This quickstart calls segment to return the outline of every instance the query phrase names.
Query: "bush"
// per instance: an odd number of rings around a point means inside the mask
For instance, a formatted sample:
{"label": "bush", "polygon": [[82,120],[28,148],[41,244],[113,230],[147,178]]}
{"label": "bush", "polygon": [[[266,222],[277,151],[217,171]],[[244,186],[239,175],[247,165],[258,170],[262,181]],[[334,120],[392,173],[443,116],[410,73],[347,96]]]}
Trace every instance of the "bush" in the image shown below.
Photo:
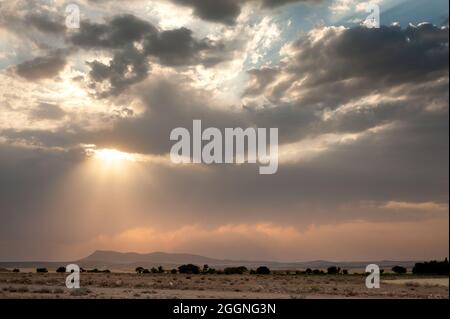
{"label": "bush", "polygon": [[309,268],[307,268],[305,272],[307,273],[305,274],[312,274],[312,270]]}
{"label": "bush", "polygon": [[349,274],[347,269],[345,269],[342,271],[343,275],[348,275]]}
{"label": "bush", "polygon": [[13,272],[16,273],[20,272],[20,269],[16,268],[15,269],[14,267]]}
{"label": "bush", "polygon": [[224,273],[228,275],[233,274],[240,274],[240,275],[248,271],[248,269],[246,267],[242,266],[238,267],[228,267],[224,269]]}
{"label": "bush", "polygon": [[333,275],[340,274],[341,270],[341,268],[340,267],[332,266],[327,268],[327,272],[329,275]]}
{"label": "bush", "polygon": [[182,274],[199,274],[200,272],[200,268],[197,266],[192,264],[188,264],[186,265],[182,265],[179,267],[178,268],[179,273]]}
{"label": "bush", "polygon": [[172,269],[171,272],[171,274],[177,274],[178,273],[177,269]]}
{"label": "bush", "polygon": [[446,257],[444,261],[433,261],[421,263],[416,263],[412,270],[413,274],[424,274],[445,275],[449,275],[449,263],[447,258]]}
{"label": "bush", "polygon": [[143,267],[137,267],[135,270],[136,273],[141,274],[143,273],[144,269]]}
{"label": "bush", "polygon": [[56,271],[58,273],[65,273],[66,271],[66,267],[62,266],[60,267],[58,267]]}
{"label": "bush", "polygon": [[105,270],[99,270],[96,268],[95,268],[91,270],[86,271],[89,273],[111,273],[111,271],[107,269]]}
{"label": "bush", "polygon": [[164,273],[164,270],[162,266],[158,266],[158,270],[157,268],[158,273]]}
{"label": "bush", "polygon": [[145,269],[141,272],[144,274],[150,274],[151,272],[147,269]]}
{"label": "bush", "polygon": [[324,275],[325,273],[323,270],[315,269],[312,271],[312,274],[317,275]]}
{"label": "bush", "polygon": [[268,267],[264,266],[261,266],[257,268],[256,273],[262,275],[267,275],[271,273],[270,269]]}
{"label": "bush", "polygon": [[38,273],[47,273],[48,272],[47,268],[37,268],[36,271]]}
{"label": "bush", "polygon": [[209,268],[207,272],[207,274],[215,274],[218,272],[213,268]]}
{"label": "bush", "polygon": [[408,270],[404,267],[400,266],[394,266],[392,269],[393,272],[397,274],[405,274],[407,271]]}

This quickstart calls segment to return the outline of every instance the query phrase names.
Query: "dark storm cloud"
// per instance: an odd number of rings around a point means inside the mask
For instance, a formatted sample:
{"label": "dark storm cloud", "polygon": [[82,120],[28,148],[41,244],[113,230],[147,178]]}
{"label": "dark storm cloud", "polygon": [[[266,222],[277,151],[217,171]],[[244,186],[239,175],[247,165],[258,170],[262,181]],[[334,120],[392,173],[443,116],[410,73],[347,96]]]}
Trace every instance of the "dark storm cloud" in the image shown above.
{"label": "dark storm cloud", "polygon": [[[196,39],[191,30],[184,28],[160,31],[150,23],[131,15],[123,15],[114,17],[109,21],[103,24],[86,22],[82,24],[79,32],[69,37],[69,41],[76,46],[86,49],[103,49],[112,50],[114,56],[108,65],[97,61],[89,62],[90,68],[91,88],[96,89],[98,85],[105,81],[110,85],[106,90],[97,92],[98,97],[106,97],[112,95],[117,95],[130,85],[142,81],[146,76],[150,68],[148,63],[151,61],[169,66],[203,65],[209,67],[221,62],[228,57],[227,50],[223,44],[206,39]],[[138,49],[137,44],[142,45],[142,49]]]}
{"label": "dark storm cloud", "polygon": [[[198,40],[193,37],[193,32],[186,28],[180,28],[178,29],[163,31],[156,35],[150,35],[146,40],[144,46],[145,52],[149,55],[158,58],[158,61],[162,64],[170,66],[189,65],[202,64],[206,66],[210,66],[218,63],[224,60],[226,58],[217,54],[221,51],[225,49],[223,45],[224,44],[216,43],[208,39]],[[209,54],[205,59],[199,56],[200,51]]]}
{"label": "dark storm cloud", "polygon": [[[275,68],[263,68],[250,71],[251,81],[242,96],[249,98],[248,105],[254,107],[256,96],[264,97],[274,108],[266,108],[261,111],[253,113],[254,121],[262,126],[275,125],[279,127],[284,141],[293,141],[303,137],[328,132],[356,132],[401,119],[427,107],[431,103],[436,103],[445,108],[448,104],[448,28],[440,28],[427,24],[423,24],[417,27],[402,29],[398,27],[383,27],[379,29],[358,28],[341,30],[335,27],[317,31],[324,34],[318,41],[309,36],[303,36],[287,48],[288,55],[282,64]],[[371,95],[379,95],[372,101],[362,102],[367,107],[359,107],[356,111],[336,113],[330,120],[323,121],[323,112],[334,110],[347,103],[356,103],[359,99]],[[392,101],[382,101],[389,97]]]}
{"label": "dark storm cloud", "polygon": [[[386,85],[419,81],[427,81],[435,71],[442,72],[448,70],[448,28],[443,29],[429,24],[424,24],[417,27],[409,27],[405,29],[398,27],[366,28],[362,27],[346,30],[340,37],[331,35],[316,45],[312,45],[307,41],[301,40],[295,45],[302,51],[295,59],[298,64],[290,69],[300,74],[307,73],[315,77],[307,79],[307,84],[312,86],[323,83],[351,78],[364,77],[370,78],[375,81],[384,81]],[[336,59],[340,63],[332,62],[332,58]]]}
{"label": "dark storm cloud", "polygon": [[42,32],[47,33],[61,33],[65,32],[66,28],[61,17],[60,16],[54,17],[47,13],[30,13],[25,16],[24,21],[25,25],[31,26]]}
{"label": "dark storm cloud", "polygon": [[262,3],[264,7],[268,7],[272,8],[290,3],[299,2],[314,3],[318,3],[322,1],[323,0],[262,0]]}
{"label": "dark storm cloud", "polygon": [[144,36],[158,33],[157,29],[150,23],[128,14],[113,17],[111,20],[104,24],[96,23],[85,21],[81,24],[79,32],[71,36],[70,40],[73,44],[90,49],[91,48],[120,48],[125,45],[142,40]]}
{"label": "dark storm cloud", "polygon": [[[95,61],[86,63],[91,67],[89,74],[91,81],[91,88],[95,89],[98,97],[106,97],[110,95],[117,95],[130,85],[142,81],[147,75],[149,68],[148,62],[145,56],[140,53],[134,46],[128,44],[128,46],[117,52],[116,53],[108,65]],[[97,88],[97,85],[105,81],[109,82],[109,87],[103,91]]]}
{"label": "dark storm cloud", "polygon": [[[302,97],[303,103],[325,103],[338,96],[341,103],[353,98],[401,84],[424,82],[444,76],[448,73],[448,28],[441,28],[426,24],[415,27],[410,27],[403,29],[396,27],[383,27],[379,29],[372,29],[361,27],[341,31],[337,29],[329,29],[324,37],[317,41],[313,41],[308,37],[303,37],[292,45],[291,49],[297,52],[285,67],[286,74],[292,76],[288,81],[292,82],[292,79],[305,79],[297,89],[306,93]],[[272,97],[277,100],[291,87],[285,86],[282,90],[276,91]]]}
{"label": "dark storm cloud", "polygon": [[49,55],[34,58],[34,59],[21,63],[15,66],[15,72],[20,76],[26,79],[31,81],[55,77],[63,70],[67,63],[66,53],[60,50],[55,50],[57,51],[50,52]]}
{"label": "dark storm cloud", "polygon": [[192,7],[194,10],[194,14],[203,19],[209,21],[218,22],[228,24],[234,24],[235,20],[239,15],[241,11],[241,6],[246,1],[234,0],[219,0],[213,1],[191,0],[171,0],[175,3]]}
{"label": "dark storm cloud", "polygon": [[259,3],[264,8],[272,8],[289,3],[300,2],[308,2],[313,3],[315,2],[320,2],[316,0],[216,0],[212,1],[208,0],[170,0],[177,4],[188,6],[194,9],[194,14],[204,20],[231,25],[235,24],[236,18],[240,15],[242,6],[249,2]]}

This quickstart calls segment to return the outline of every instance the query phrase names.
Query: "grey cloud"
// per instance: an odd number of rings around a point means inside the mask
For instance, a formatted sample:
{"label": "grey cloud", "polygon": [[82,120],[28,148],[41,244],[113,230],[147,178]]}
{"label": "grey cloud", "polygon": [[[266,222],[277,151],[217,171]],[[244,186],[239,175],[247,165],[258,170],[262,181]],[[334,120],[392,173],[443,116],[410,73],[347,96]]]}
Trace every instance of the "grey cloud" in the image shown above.
{"label": "grey cloud", "polygon": [[[440,75],[445,75],[448,70],[448,28],[443,29],[430,25],[425,24],[420,26],[403,29],[396,27],[381,27],[380,29],[359,27],[345,30],[341,33],[337,30],[331,31],[320,41],[313,43],[310,39],[302,38],[293,45],[300,51],[292,60],[293,65],[287,66],[287,72],[295,74],[300,77],[308,76],[301,88],[308,87],[315,89],[333,89],[333,85],[338,85],[340,89],[355,89],[350,96],[354,98],[359,89],[365,95],[365,90],[385,88],[393,85],[427,81]],[[314,96],[307,95],[306,99],[314,100]],[[346,80],[355,80],[354,83],[345,83]],[[358,87],[362,81],[362,86]]]}
{"label": "grey cloud", "polygon": [[[383,27],[379,29],[358,28],[342,30],[330,29],[324,31],[324,38],[314,42],[308,36],[303,36],[288,49],[289,57],[275,69],[258,69],[250,71],[252,79],[243,94],[244,98],[250,98],[248,104],[254,104],[255,97],[264,97],[273,107],[252,114],[257,124],[263,126],[273,124],[279,126],[285,142],[298,140],[304,137],[323,133],[344,132],[358,132],[366,129],[398,120],[404,120],[427,107],[432,101],[444,107],[448,106],[448,28],[440,28],[427,24],[423,24],[417,27],[402,29],[398,27]],[[347,103],[354,102],[372,94],[391,98],[392,102],[364,102],[369,106],[338,114],[328,121],[323,120],[324,112],[337,109]]]}
{"label": "grey cloud", "polygon": [[310,3],[319,2],[318,0],[216,0],[212,1],[198,0],[170,0],[177,4],[188,6],[194,9],[194,14],[203,19],[209,21],[221,23],[228,25],[232,25],[235,24],[237,18],[240,14],[243,5],[250,2],[259,4],[262,8],[272,8],[284,5],[289,3],[300,2]]}
{"label": "grey cloud", "polygon": [[[329,145],[327,150],[312,160],[281,164],[277,174],[266,178],[257,175],[257,168],[251,165],[211,167],[203,174],[192,168],[159,167],[152,172],[152,179],[159,181],[150,199],[148,189],[142,190],[143,200],[163,211],[168,218],[176,216],[179,221],[203,220],[213,210],[216,222],[263,220],[276,210],[279,221],[293,222],[331,221],[355,218],[388,220],[406,218],[371,209],[351,207],[335,213],[337,206],[360,201],[448,202],[448,65],[441,59],[445,52],[445,30],[422,26],[415,30],[386,30],[372,31],[368,29],[347,30],[340,34],[331,32],[326,42],[313,44],[304,40],[302,48],[306,66],[301,65],[296,54],[293,58],[293,63],[253,72],[256,85],[247,93],[251,96],[266,92],[280,72],[297,79],[307,75],[311,78],[304,82],[303,94],[299,100],[280,101],[273,96],[274,107],[236,112],[221,110],[213,107],[214,100],[205,92],[188,88],[187,79],[180,76],[168,80],[154,76],[133,88],[132,93],[144,103],[146,110],[141,116],[120,118],[111,129],[89,132],[81,129],[52,132],[3,131],[2,136],[12,139],[32,137],[42,145],[61,145],[68,147],[83,143],[93,143],[101,147],[115,147],[124,151],[152,154],[165,154],[170,150],[169,132],[176,127],[191,127],[193,119],[202,119],[204,126],[225,127],[279,127],[281,144],[329,133],[362,132],[383,124],[391,124],[388,128],[377,132],[367,133],[356,141]],[[372,103],[367,101],[362,107],[335,114],[329,119],[323,120],[323,110],[335,111],[342,103],[354,100],[371,93],[391,96],[392,100]],[[372,52],[364,46],[372,43],[361,35],[365,34],[379,45],[374,49],[386,53],[404,52],[410,64],[410,69],[392,63],[402,63],[397,55],[364,63],[358,53]],[[328,46],[334,48],[339,63],[326,60],[333,51]],[[348,36],[352,39],[355,51],[344,47]],[[334,65],[342,63],[349,68],[355,60],[355,70],[348,70]],[[411,31],[409,45],[400,40],[406,33]],[[109,76],[111,69],[100,70],[101,78]],[[342,80],[357,78],[355,84],[344,84]],[[433,104],[441,106],[437,111],[426,109]],[[396,70],[399,74],[389,75],[389,68]],[[432,56],[438,61],[429,61],[428,55]],[[323,63],[314,62],[314,57]],[[377,70],[365,69],[360,65]]]}
{"label": "grey cloud", "polygon": [[38,30],[45,33],[64,33],[66,29],[65,25],[62,20],[62,16],[53,17],[47,13],[30,13],[25,16],[24,21],[27,25],[31,25]]}
{"label": "grey cloud", "polygon": [[[207,67],[212,66],[225,60],[229,55],[223,43],[213,41],[209,39],[195,39],[191,30],[184,28],[160,31],[150,23],[131,15],[115,16],[104,24],[83,23],[79,32],[68,39],[74,45],[86,49],[101,49],[112,50],[114,56],[108,65],[97,61],[89,62],[90,68],[91,87],[95,89],[104,81],[109,82],[109,88],[98,93],[99,98],[119,94],[130,85],[141,81],[146,77],[152,62],[174,67],[181,66],[197,65],[201,64]],[[142,50],[137,48],[136,44],[142,45]]]}
{"label": "grey cloud", "polygon": [[66,115],[65,111],[60,107],[58,105],[46,103],[39,103],[36,107],[31,110],[30,115],[35,119],[46,119],[55,120],[60,119]]}
{"label": "grey cloud", "polygon": [[190,7],[194,8],[194,13],[201,18],[210,21],[223,23],[228,24],[234,24],[235,20],[239,15],[241,11],[241,5],[246,1],[232,0],[219,0],[213,1],[191,0],[171,0],[178,4],[190,6]]}
{"label": "grey cloud", "polygon": [[[116,53],[108,66],[98,61],[88,62],[88,64],[91,68],[89,75],[91,79],[91,88],[95,89],[97,97],[106,97],[112,95],[117,95],[130,85],[142,81],[147,75],[149,68],[148,62],[144,55],[138,52],[134,46],[129,45]],[[104,90],[97,88],[105,81],[109,82],[109,87]]]}
{"label": "grey cloud", "polygon": [[61,70],[65,67],[67,62],[65,54],[63,51],[58,50],[53,52],[49,53],[49,55],[35,58],[17,65],[15,68],[15,72],[20,76],[26,79],[31,81],[54,77],[58,75]]}
{"label": "grey cloud", "polygon": [[125,45],[131,44],[142,40],[144,36],[151,34],[157,34],[158,32],[154,26],[148,22],[138,18],[133,15],[128,14],[113,17],[111,20],[104,24],[96,23],[85,21],[81,24],[79,32],[69,37],[70,42],[81,47],[89,48],[120,48]]}
{"label": "grey cloud", "polygon": [[[215,43],[208,39],[198,40],[193,37],[192,31],[186,28],[180,28],[178,29],[163,31],[156,35],[151,36],[146,39],[145,46],[146,53],[157,58],[161,64],[172,66],[203,64],[207,66],[216,64],[224,59],[224,57],[220,57],[216,59],[218,56],[213,54],[225,49],[220,43]],[[213,55],[207,56],[205,59],[199,56],[200,52],[212,53]]]}
{"label": "grey cloud", "polygon": [[271,68],[254,69],[247,72],[251,77],[253,82],[244,90],[243,96],[250,96],[259,95],[263,93],[267,86],[275,80],[277,75],[279,74],[278,70]]}

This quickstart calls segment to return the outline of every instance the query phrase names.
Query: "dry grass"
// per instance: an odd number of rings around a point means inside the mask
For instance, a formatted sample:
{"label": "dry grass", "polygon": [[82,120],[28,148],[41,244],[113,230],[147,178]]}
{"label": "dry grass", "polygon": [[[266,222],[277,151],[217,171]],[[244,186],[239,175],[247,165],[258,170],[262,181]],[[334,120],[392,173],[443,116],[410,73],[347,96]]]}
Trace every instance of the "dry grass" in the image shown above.
{"label": "dry grass", "polygon": [[[109,274],[95,273],[81,273],[81,289],[70,290],[65,287],[65,274],[51,273],[44,274],[28,273],[0,273],[0,298],[297,298],[430,298],[449,298],[448,287],[436,285],[434,279],[424,284],[418,284],[415,278],[405,277],[393,277],[388,279],[399,279],[395,282],[382,281],[380,289],[366,289],[365,284],[365,278],[361,275],[336,276],[328,275],[301,275],[295,274],[259,276],[255,275],[197,275],[151,274],[143,276],[132,273],[113,273]],[[448,278],[440,278],[439,280],[448,282]],[[397,282],[406,278],[410,281]]]}

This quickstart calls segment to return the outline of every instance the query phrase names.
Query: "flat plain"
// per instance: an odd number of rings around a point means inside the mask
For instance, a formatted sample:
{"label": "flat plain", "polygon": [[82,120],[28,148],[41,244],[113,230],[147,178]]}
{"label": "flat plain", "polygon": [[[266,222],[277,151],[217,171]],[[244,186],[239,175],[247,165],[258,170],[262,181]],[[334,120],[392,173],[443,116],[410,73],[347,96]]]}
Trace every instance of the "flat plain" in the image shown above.
{"label": "flat plain", "polygon": [[197,275],[175,274],[97,273],[81,273],[80,289],[68,289],[65,285],[65,279],[67,274],[51,272],[47,273],[23,272],[17,273],[3,271],[0,275],[0,299],[17,298],[87,298],[91,299],[120,298],[152,298],[180,298],[221,298],[225,299],[236,298],[242,299],[253,298],[283,298],[306,299],[329,298],[420,298],[449,299],[448,277],[417,276],[409,275],[398,276],[394,275],[382,275],[380,289],[367,289],[365,285],[365,276],[356,274],[344,275],[306,275],[290,274],[252,275],[248,274],[236,275],[201,274]]}

